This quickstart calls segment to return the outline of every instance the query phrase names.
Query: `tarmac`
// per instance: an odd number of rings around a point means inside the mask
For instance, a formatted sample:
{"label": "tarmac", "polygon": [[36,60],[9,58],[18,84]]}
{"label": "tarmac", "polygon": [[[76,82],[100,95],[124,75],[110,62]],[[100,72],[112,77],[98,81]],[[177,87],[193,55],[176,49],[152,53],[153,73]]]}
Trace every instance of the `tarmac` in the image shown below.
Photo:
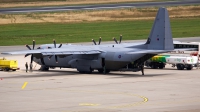
{"label": "tarmac", "polygon": [[[76,69],[61,68],[51,69],[48,71],[38,71],[40,65],[33,64],[34,70],[31,72],[26,73],[24,63],[30,61],[30,57],[25,58],[21,55],[16,56],[10,56],[5,58],[10,59],[17,59],[20,69],[21,70],[15,71],[4,72],[6,71],[0,71],[0,111],[3,112],[75,112],[145,112],[200,112],[200,69],[186,70],[178,70],[170,65],[167,65],[165,69],[155,69],[145,68],[145,74],[143,77],[140,72],[122,72],[118,71],[107,74],[100,74],[96,71],[91,74],[79,74]],[[7,47],[11,50],[12,47]],[[3,51],[1,46],[0,49]]]}

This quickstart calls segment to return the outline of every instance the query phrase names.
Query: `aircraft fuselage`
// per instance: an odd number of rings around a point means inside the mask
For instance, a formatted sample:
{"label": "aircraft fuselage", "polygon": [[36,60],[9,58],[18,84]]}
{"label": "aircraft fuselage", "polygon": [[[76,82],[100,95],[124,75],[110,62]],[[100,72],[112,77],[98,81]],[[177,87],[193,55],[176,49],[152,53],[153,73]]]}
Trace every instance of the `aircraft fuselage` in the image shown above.
{"label": "aircraft fuselage", "polygon": [[[128,50],[129,51],[134,51],[133,48],[124,48],[120,47],[125,45],[126,44],[121,44],[123,45],[103,45],[95,46],[93,47],[98,47],[104,51],[105,52],[103,52],[99,54],[93,54],[89,55],[83,54],[74,54],[66,56],[58,56],[58,61],[56,64],[55,55],[53,56],[49,59],[49,56],[46,56],[38,58],[34,58],[34,60],[33,61],[41,65],[44,65],[49,67],[53,67],[72,68],[76,68],[79,70],[84,69],[102,69],[105,64],[106,68],[106,69],[113,70],[117,70],[125,66],[131,62],[135,61],[135,60],[144,55],[145,54],[126,54]],[[131,47],[132,44],[128,43],[126,45],[127,47]],[[47,45],[43,45],[41,48],[47,48]],[[67,46],[62,46],[68,48],[69,45],[65,45]],[[50,45],[48,45],[48,46],[52,46]],[[136,50],[138,50],[137,48]],[[108,47],[109,46],[111,47]],[[115,52],[116,51],[118,52]]]}

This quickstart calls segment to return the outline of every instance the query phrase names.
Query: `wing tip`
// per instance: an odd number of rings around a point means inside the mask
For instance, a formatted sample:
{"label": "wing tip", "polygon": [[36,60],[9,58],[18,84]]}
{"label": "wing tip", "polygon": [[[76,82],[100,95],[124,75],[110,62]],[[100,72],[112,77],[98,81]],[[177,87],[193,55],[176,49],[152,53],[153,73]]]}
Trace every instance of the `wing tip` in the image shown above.
{"label": "wing tip", "polygon": [[10,53],[3,52],[3,53],[0,54],[7,55],[13,55]]}

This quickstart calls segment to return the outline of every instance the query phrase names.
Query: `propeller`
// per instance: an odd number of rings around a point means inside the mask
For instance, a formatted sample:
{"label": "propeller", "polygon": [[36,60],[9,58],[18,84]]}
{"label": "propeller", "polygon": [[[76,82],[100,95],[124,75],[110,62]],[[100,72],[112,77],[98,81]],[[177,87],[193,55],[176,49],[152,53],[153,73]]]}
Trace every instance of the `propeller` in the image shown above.
{"label": "propeller", "polygon": [[60,44],[58,48],[61,48],[62,44]]}
{"label": "propeller", "polygon": [[113,37],[113,40],[117,43],[115,44],[120,44],[122,40],[122,35],[120,35],[120,39],[119,42],[117,41],[115,37]]}
{"label": "propeller", "polygon": [[[35,46],[35,40],[33,40],[33,45],[32,49],[31,48],[29,45],[24,45],[30,50],[33,50],[34,50]],[[31,55],[31,65],[33,61],[33,54],[26,54],[25,55],[26,58],[27,56]]]}
{"label": "propeller", "polygon": [[122,35],[120,35],[120,39],[119,44],[121,43],[122,39]]}
{"label": "propeller", "polygon": [[95,46],[96,44],[96,43],[94,39],[92,39],[92,40],[94,44]]}
{"label": "propeller", "polygon": [[[56,42],[54,38],[53,40],[54,48],[56,48]],[[56,63],[58,63],[58,59],[56,54],[55,57]],[[50,60],[53,55],[50,55],[48,59]],[[60,48],[62,47],[62,44],[61,44],[57,47]]]}
{"label": "propeller", "polygon": [[[97,45],[95,40],[93,38],[92,40],[95,46],[96,45]],[[98,45],[100,45],[101,41],[101,37],[100,36]]]}
{"label": "propeller", "polygon": [[101,37],[100,36],[98,45],[100,45],[101,41]]}
{"label": "propeller", "polygon": [[55,49],[56,47],[56,43],[55,39],[53,39],[54,47]]}
{"label": "propeller", "polygon": [[33,40],[33,51],[35,47],[35,40]]}
{"label": "propeller", "polygon": [[29,56],[31,54],[26,54],[25,57]]}
{"label": "propeller", "polygon": [[[53,40],[54,48],[58,48],[56,47],[56,42],[54,38]],[[62,44],[61,43],[58,47],[59,48],[61,48]]]}
{"label": "propeller", "polygon": [[48,59],[50,60],[50,58],[54,55],[50,55]]}
{"label": "propeller", "polygon": [[[56,63],[58,63],[58,59],[56,54],[55,57]],[[50,60],[53,55],[50,55],[48,59]]]}
{"label": "propeller", "polygon": [[30,51],[32,49],[28,46],[30,45],[25,45]]}
{"label": "propeller", "polygon": [[115,37],[113,37],[113,39],[116,43],[117,45],[118,43]]}
{"label": "propeller", "polygon": [[55,57],[56,63],[58,63],[58,59],[56,54]]}

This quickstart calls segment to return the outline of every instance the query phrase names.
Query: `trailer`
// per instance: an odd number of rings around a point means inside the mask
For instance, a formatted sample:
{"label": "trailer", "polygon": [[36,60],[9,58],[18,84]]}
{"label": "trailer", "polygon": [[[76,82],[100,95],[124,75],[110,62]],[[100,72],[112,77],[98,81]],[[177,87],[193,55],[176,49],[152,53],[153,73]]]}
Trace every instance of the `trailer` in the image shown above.
{"label": "trailer", "polygon": [[9,71],[10,70],[14,71],[19,70],[18,65],[18,64],[17,60],[8,60],[4,58],[0,58],[0,70]]}
{"label": "trailer", "polygon": [[145,66],[148,66],[154,69],[161,68],[159,69],[163,69],[164,68],[166,64],[172,64],[172,67],[175,67],[176,66],[178,70],[182,70],[186,68],[187,70],[191,70],[192,69],[194,65],[198,63],[198,56],[178,56],[162,55],[158,55],[156,56],[155,56],[151,58],[145,62]]}

